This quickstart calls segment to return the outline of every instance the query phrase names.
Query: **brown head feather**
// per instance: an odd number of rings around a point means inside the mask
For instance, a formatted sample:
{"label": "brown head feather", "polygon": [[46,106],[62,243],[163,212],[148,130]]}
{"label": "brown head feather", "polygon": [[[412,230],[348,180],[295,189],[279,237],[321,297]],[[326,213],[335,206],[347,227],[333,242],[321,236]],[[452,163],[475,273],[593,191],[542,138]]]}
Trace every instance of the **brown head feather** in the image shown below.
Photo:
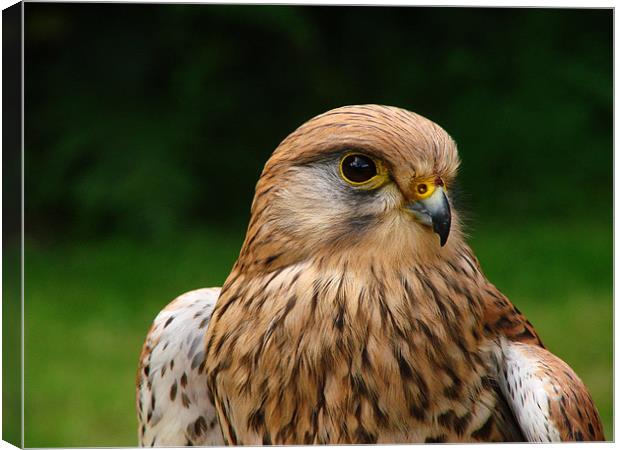
{"label": "brown head feather", "polygon": [[[353,248],[358,258],[367,252],[374,252],[378,247],[385,250],[396,243],[398,248],[393,248],[393,255],[403,255],[402,248],[412,244],[417,249],[406,253],[421,260],[434,260],[438,253],[437,239],[429,229],[414,223],[397,208],[412,198],[412,180],[440,177],[448,191],[457,174],[459,159],[454,141],[441,127],[420,115],[395,107],[372,105],[360,105],[338,108],[311,119],[283,140],[266,164],[256,188],[248,231],[238,262],[246,272],[253,270],[273,270],[321,253],[331,254]],[[338,209],[328,202],[329,197],[337,194],[331,185],[329,190],[315,180],[309,179],[306,167],[351,150],[371,155],[385,164],[389,172],[390,182],[386,188],[383,209],[365,214],[377,216],[371,233],[364,233],[362,217],[353,211]],[[451,244],[460,240],[460,225],[457,211],[453,212],[451,238],[444,255],[457,247]],[[395,239],[394,225],[401,222],[406,228],[403,234]]]}

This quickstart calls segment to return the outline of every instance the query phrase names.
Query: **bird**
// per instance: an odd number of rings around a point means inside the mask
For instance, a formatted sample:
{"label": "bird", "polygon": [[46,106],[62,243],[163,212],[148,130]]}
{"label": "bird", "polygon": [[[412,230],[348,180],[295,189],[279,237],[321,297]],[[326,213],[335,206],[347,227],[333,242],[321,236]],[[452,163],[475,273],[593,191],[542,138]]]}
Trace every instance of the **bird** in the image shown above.
{"label": "bird", "polygon": [[456,143],[443,128],[423,116],[397,107],[377,105],[354,105],[333,109],[308,120],[283,140],[268,159],[256,185],[246,236],[235,264],[221,288],[199,289],[180,296],[160,312],[150,328],[140,356],[136,392],[140,446],[425,443],[449,442],[536,442],[605,440],[599,414],[585,385],[570,367],[546,348],[532,325],[513,303],[488,280],[466,239],[462,219],[451,198],[460,163]]}

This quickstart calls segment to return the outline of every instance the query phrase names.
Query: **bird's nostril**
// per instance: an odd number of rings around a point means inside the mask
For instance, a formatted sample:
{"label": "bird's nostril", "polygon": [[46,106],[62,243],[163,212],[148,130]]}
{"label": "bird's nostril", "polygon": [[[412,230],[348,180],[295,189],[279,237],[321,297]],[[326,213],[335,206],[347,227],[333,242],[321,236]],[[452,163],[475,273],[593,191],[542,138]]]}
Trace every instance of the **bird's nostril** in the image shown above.
{"label": "bird's nostril", "polygon": [[442,186],[444,186],[444,183],[441,177],[437,176],[434,181],[434,184],[439,187]]}

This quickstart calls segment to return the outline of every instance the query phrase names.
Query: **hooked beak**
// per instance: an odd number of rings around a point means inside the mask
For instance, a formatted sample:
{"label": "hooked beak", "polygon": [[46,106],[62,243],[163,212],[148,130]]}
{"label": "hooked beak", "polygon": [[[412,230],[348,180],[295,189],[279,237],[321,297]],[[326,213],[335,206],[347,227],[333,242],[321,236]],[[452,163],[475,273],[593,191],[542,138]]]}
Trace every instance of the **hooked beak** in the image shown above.
{"label": "hooked beak", "polygon": [[451,212],[448,199],[442,187],[438,185],[432,194],[427,198],[418,200],[408,205],[407,209],[412,212],[421,223],[432,227],[433,231],[440,237],[440,245],[443,247],[446,243],[450,232],[451,224]]}

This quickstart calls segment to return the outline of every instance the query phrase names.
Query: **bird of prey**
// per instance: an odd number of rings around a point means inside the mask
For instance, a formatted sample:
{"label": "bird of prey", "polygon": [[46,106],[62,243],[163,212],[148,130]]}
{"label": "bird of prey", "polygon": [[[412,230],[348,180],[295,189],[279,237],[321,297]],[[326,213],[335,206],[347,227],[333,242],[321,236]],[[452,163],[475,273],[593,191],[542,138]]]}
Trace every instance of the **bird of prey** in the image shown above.
{"label": "bird of prey", "polygon": [[158,315],[150,330],[141,355],[137,386],[140,445],[211,445],[386,443],[503,441],[591,441],[604,439],[600,418],[585,386],[569,366],[545,348],[529,321],[486,277],[464,238],[458,213],[449,200],[459,164],[455,142],[440,126],[415,113],[393,107],[360,104],[331,110],[306,122],[280,144],[266,164],[257,185],[247,234],[238,258],[222,288],[195,290],[176,299]]}

